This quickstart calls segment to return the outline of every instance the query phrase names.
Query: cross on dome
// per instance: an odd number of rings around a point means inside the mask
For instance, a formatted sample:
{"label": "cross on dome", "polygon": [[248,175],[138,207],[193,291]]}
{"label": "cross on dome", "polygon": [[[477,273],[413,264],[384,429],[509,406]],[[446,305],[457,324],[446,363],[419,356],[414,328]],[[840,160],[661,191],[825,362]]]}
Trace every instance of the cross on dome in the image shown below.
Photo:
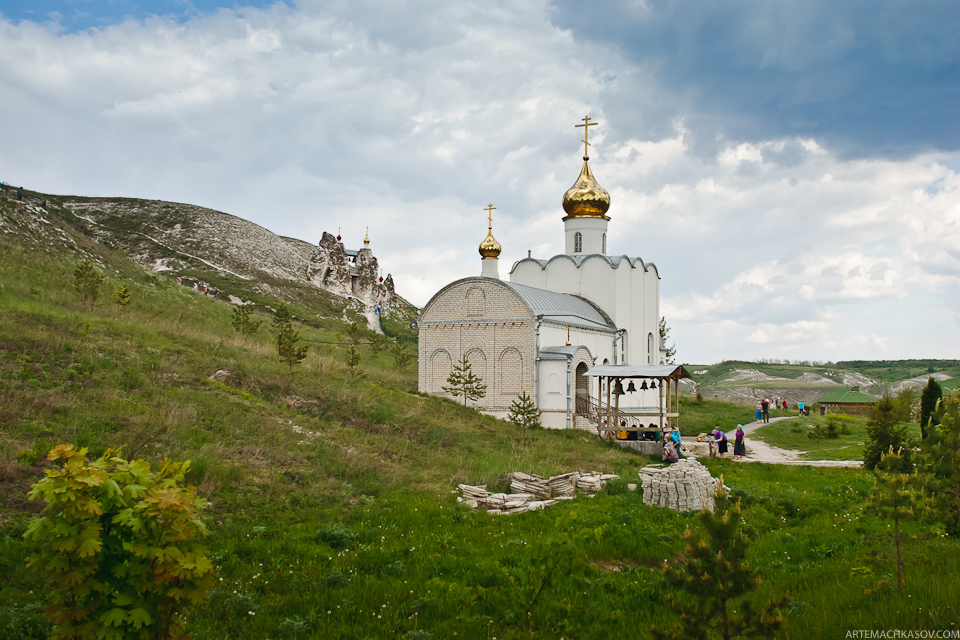
{"label": "cross on dome", "polygon": [[590,144],[588,141],[588,136],[589,126],[594,126],[598,124],[598,122],[590,122],[591,118],[588,116],[583,117],[584,124],[575,125],[576,128],[582,127],[585,129],[584,134],[584,139],[581,141],[585,144],[584,151],[584,160],[588,160],[588,147]]}

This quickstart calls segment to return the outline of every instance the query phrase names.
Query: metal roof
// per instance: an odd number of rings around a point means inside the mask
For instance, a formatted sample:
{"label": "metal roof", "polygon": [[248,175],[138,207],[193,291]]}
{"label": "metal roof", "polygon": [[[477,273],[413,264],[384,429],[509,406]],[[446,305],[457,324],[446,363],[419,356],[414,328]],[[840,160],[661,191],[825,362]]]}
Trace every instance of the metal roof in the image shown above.
{"label": "metal roof", "polygon": [[501,281],[501,283],[515,291],[535,315],[554,322],[607,331],[616,331],[616,327],[596,306],[584,299],[568,294],[553,292],[511,282]]}
{"label": "metal roof", "polygon": [[692,376],[680,365],[600,365],[589,370],[582,375],[586,376],[629,378],[691,378]]}

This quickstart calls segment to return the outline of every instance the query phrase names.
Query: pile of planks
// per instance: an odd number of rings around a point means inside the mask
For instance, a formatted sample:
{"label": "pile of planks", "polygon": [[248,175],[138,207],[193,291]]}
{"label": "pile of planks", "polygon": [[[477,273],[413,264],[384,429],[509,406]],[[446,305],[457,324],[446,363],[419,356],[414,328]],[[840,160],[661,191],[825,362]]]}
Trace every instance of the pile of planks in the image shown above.
{"label": "pile of planks", "polygon": [[679,511],[699,510],[705,507],[712,511],[714,507],[713,499],[720,481],[713,478],[705,467],[693,458],[685,458],[674,464],[664,467],[653,466],[640,469],[639,474],[642,482],[643,502],[651,505],[665,507]]}
{"label": "pile of planks", "polygon": [[512,494],[490,493],[485,485],[479,486],[460,484],[459,488],[462,494],[458,501],[472,508],[485,507],[489,513],[500,514],[510,514],[541,509],[554,504],[559,500],[573,498],[578,490],[589,495],[594,495],[603,488],[607,481],[620,478],[613,474],[571,472],[544,479],[539,475],[516,472],[511,475],[510,487]]}

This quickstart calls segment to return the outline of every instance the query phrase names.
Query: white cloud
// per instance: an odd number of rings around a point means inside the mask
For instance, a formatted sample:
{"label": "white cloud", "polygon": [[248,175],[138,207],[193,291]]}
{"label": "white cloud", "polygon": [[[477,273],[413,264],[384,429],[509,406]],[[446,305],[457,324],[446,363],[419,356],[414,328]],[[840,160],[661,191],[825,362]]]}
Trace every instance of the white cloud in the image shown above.
{"label": "white cloud", "polygon": [[[277,233],[314,241],[340,227],[348,245],[358,246],[368,225],[376,254],[402,295],[421,305],[452,279],[480,273],[476,247],[486,234],[484,206],[494,203],[494,234],[503,246],[501,276],[529,250],[546,257],[563,250],[560,198],[578,175],[582,150],[575,125],[586,112],[601,123],[591,141],[593,173],[611,193],[610,251],[654,261],[661,275],[662,306],[682,360],[708,362],[727,357],[849,358],[957,355],[960,277],[960,187],[956,157],[932,154],[897,160],[839,158],[814,136],[728,139],[718,134],[708,154],[687,128],[681,100],[664,78],[605,43],[584,42],[550,22],[547,2],[478,5],[427,1],[399,8],[379,3],[312,2],[230,10],[182,22],[159,18],[66,34],[52,24],[0,22],[0,88],[6,152],[0,158],[0,178],[48,192],[157,198],[207,206],[252,220]],[[653,136],[609,100],[614,93],[644,94],[634,111],[651,107],[670,115]]]}

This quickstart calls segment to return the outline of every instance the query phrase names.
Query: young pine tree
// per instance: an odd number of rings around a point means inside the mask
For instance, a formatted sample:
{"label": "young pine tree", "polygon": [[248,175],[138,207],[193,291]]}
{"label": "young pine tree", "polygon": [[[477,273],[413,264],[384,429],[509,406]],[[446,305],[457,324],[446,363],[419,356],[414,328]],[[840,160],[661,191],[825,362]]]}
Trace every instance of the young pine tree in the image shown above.
{"label": "young pine tree", "polygon": [[88,260],[84,260],[79,263],[74,272],[74,287],[84,304],[89,301],[92,309],[99,295],[99,289],[104,278],[100,271]]}
{"label": "young pine tree", "polygon": [[891,447],[875,467],[875,483],[865,506],[865,511],[881,518],[893,521],[897,561],[897,584],[899,593],[903,591],[903,561],[901,544],[903,537],[900,527],[901,521],[918,519],[922,508],[922,496],[916,489],[917,473],[908,474],[911,464],[907,458]]}
{"label": "young pine tree", "polygon": [[926,439],[929,434],[933,432],[935,426],[939,423],[939,416],[937,410],[937,404],[942,398],[942,388],[938,381],[934,378],[930,377],[927,384],[922,392],[920,401],[921,409],[920,423],[922,438]]}
{"label": "young pine tree", "polygon": [[[894,400],[889,395],[883,395],[874,406],[872,415],[866,426],[868,441],[864,449],[864,468],[871,470],[875,468],[880,461],[883,455],[891,449],[898,450],[903,449],[908,442],[907,431],[907,425],[899,421],[900,412]],[[909,450],[904,450],[903,458],[907,466],[911,464]]]}
{"label": "young pine tree", "polygon": [[395,364],[398,370],[402,371],[412,358],[407,345],[398,335],[394,344],[391,348],[391,352],[393,356]]}
{"label": "young pine tree", "polygon": [[694,639],[721,638],[725,640],[741,637],[772,638],[786,622],[778,610],[786,605],[787,596],[766,603],[758,610],[747,596],[762,580],[745,560],[749,540],[743,530],[740,502],[734,503],[725,497],[721,476],[714,501],[715,511],[703,510],[700,516],[702,531],[698,537],[688,529],[685,535],[687,542],[683,560],[675,566],[664,566],[666,580],[671,590],[668,596],[669,607],[680,616],[680,624],[667,632],[652,628],[654,639]]}
{"label": "young pine tree", "polygon": [[482,378],[473,373],[471,365],[465,354],[459,363],[453,366],[453,370],[447,379],[447,383],[451,386],[442,386],[442,389],[455,397],[462,397],[465,407],[468,400],[476,400],[486,396],[486,385],[482,383]]}
{"label": "young pine tree", "polygon": [[940,423],[924,442],[924,466],[923,481],[925,487],[933,498],[933,510],[944,525],[947,532],[954,536],[960,536],[960,391],[956,391],[943,399],[938,409],[942,417]]}
{"label": "young pine tree", "polygon": [[532,400],[524,391],[520,395],[511,405],[508,412],[508,420],[512,422],[523,430],[543,427],[540,421],[540,412]]}
{"label": "young pine tree", "polygon": [[279,305],[273,319],[274,334],[277,340],[278,356],[281,363],[288,365],[291,377],[293,373],[293,366],[300,363],[307,356],[308,346],[298,346],[299,339],[299,333],[293,329],[291,313],[285,305]]}
{"label": "young pine tree", "polygon": [[233,316],[232,325],[236,331],[240,332],[242,337],[255,334],[262,324],[262,320],[254,320],[253,315],[254,311],[248,300],[245,300],[233,310]]}
{"label": "young pine tree", "polygon": [[118,310],[122,310],[129,305],[131,299],[131,295],[128,288],[123,285],[117,285],[113,291],[113,300]]}

